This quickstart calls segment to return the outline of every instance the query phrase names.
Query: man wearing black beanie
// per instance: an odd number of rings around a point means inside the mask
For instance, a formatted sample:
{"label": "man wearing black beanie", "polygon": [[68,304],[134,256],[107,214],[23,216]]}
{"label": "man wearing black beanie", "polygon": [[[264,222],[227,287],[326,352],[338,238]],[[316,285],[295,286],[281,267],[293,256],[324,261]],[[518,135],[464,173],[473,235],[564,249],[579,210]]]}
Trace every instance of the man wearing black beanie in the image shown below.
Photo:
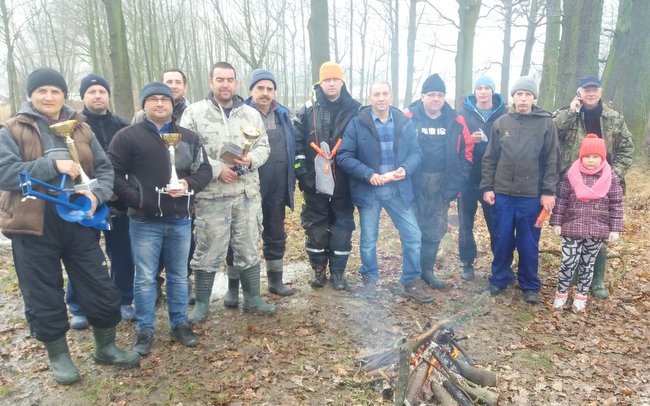
{"label": "man wearing black beanie", "polygon": [[416,216],[422,233],[421,257],[422,279],[432,287],[438,289],[444,289],[445,285],[444,281],[434,276],[434,267],[440,243],[447,230],[448,224],[448,211],[450,202],[458,197],[468,178],[472,163],[472,153],[474,145],[464,120],[445,100],[446,90],[445,84],[438,74],[433,74],[426,79],[422,87],[420,99],[409,105],[407,115],[413,121],[423,159],[414,176]]}
{"label": "man wearing black beanie", "polygon": [[[106,248],[106,252],[110,259],[110,274],[121,294],[120,308],[122,320],[129,321],[134,320],[135,311],[132,305],[134,269],[131,254],[128,221],[125,204],[119,200],[108,202],[111,214],[111,230],[104,231]],[[79,92],[85,107],[81,113],[85,118],[105,152],[114,135],[121,129],[129,125],[125,119],[115,115],[109,110],[110,100],[110,87],[107,81],[101,76],[92,73],[81,79]],[[85,313],[77,301],[72,286],[67,284],[66,301],[72,317],[70,324],[72,329],[83,329],[88,328],[88,323]]]}

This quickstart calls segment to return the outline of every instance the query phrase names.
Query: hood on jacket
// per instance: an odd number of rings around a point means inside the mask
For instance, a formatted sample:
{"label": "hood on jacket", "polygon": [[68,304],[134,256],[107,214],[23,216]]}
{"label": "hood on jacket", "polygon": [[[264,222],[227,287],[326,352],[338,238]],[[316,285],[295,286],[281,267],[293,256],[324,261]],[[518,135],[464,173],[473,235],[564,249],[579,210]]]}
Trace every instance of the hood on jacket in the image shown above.
{"label": "hood on jacket", "polygon": [[[421,100],[416,100],[410,104],[407,108],[411,114],[407,116],[412,118],[413,115],[422,116],[426,116],[426,112],[425,112],[423,104]],[[446,117],[450,113],[455,112],[449,104],[445,101],[441,110],[441,117]]]}
{"label": "hood on jacket", "polygon": [[[290,112],[291,111],[276,100],[274,98],[272,101],[272,105],[271,105],[275,110],[275,112],[282,114],[289,114]],[[252,96],[251,96],[245,100],[244,104],[254,107],[254,104],[252,100]]]}
{"label": "hood on jacket", "polygon": [[323,106],[329,106],[336,105],[343,100],[351,99],[352,97],[347,88],[345,82],[342,87],[340,95],[337,100],[333,102],[329,100],[322,89],[319,83],[315,84],[313,88],[313,94],[312,98],[317,103]]}
{"label": "hood on jacket", "polygon": [[[493,93],[492,101],[493,107],[492,106],[493,113],[497,111],[503,106],[503,101],[501,95],[497,93]],[[473,94],[471,94],[465,97],[465,105],[473,110],[479,110],[476,106],[476,96]]]}
{"label": "hood on jacket", "polygon": [[530,113],[526,114],[518,113],[515,108],[513,103],[509,108],[508,112],[514,115],[518,115],[521,116],[526,115],[530,115],[542,117],[552,117],[552,113],[549,112],[536,105],[533,105],[532,111]]}
{"label": "hood on jacket", "polygon": [[[49,124],[53,124],[50,120],[39,112],[35,110],[31,101],[24,101],[16,115],[25,115],[33,117],[35,119],[39,119],[44,121]],[[77,115],[77,111],[64,104],[62,109],[65,113],[65,117],[57,122],[66,120],[71,119]],[[79,121],[86,121],[81,118],[77,117],[76,120]]]}
{"label": "hood on jacket", "polygon": [[[237,94],[233,97],[233,105],[232,107],[233,109],[240,106],[245,103],[244,102],[244,98]],[[221,108],[221,106],[216,102],[214,98],[214,94],[212,90],[210,90],[207,95],[206,98],[213,103],[216,107]]]}

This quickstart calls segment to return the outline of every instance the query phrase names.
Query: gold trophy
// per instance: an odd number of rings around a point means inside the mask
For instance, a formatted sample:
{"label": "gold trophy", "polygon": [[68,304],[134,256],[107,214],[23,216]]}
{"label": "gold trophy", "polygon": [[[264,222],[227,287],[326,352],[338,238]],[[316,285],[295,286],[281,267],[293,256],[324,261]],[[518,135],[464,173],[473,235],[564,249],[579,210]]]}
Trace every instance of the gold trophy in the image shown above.
{"label": "gold trophy", "polygon": [[176,171],[175,162],[175,150],[181,139],[181,133],[161,133],[160,136],[168,148],[171,170],[171,176],[169,182],[164,189],[165,191],[183,189],[183,185],[179,181]]}
{"label": "gold trophy", "polygon": [[243,148],[238,145],[233,143],[229,143],[224,146],[221,154],[220,159],[230,164],[235,164],[234,159],[240,160],[248,154],[252,145],[261,134],[258,128],[251,126],[239,126],[244,136],[245,140]]}
{"label": "gold trophy", "polygon": [[80,165],[80,175],[77,179],[74,189],[76,193],[83,190],[89,191],[91,190],[91,186],[98,181],[95,179],[90,179],[81,167],[78,155],[74,141],[71,136],[77,125],[77,120],[67,120],[49,126],[49,129],[55,133],[56,135],[65,139],[67,148],[73,161]]}

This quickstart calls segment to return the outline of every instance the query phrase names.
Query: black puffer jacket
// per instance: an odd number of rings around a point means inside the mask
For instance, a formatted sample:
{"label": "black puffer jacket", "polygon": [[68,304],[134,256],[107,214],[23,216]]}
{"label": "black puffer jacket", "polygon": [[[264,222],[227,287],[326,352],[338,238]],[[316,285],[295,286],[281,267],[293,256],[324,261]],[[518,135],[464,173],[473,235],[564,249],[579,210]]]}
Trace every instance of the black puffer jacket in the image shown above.
{"label": "black puffer jacket", "polygon": [[[296,165],[300,165],[299,169],[295,172],[301,191],[315,192],[315,178],[314,159],[318,153],[309,145],[313,142],[319,146],[322,141],[327,142],[333,151],[337,141],[341,138],[346,127],[352,118],[358,114],[360,103],[353,99],[344,84],[340,96],[335,102],[330,102],[318,83],[314,87],[314,97],[301,108],[294,119],[294,132],[296,139]],[[348,174],[341,170],[337,170],[336,165],[332,165],[335,178],[335,195],[350,194]]]}

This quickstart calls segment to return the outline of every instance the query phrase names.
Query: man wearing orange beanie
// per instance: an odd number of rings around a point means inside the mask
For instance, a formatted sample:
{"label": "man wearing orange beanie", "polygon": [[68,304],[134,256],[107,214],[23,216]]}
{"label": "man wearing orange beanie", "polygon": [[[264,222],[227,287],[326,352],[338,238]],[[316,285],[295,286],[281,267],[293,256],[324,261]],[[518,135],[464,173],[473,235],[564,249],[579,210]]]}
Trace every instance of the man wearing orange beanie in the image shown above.
{"label": "man wearing orange beanie", "polygon": [[342,68],[334,62],[326,62],[320,67],[319,82],[313,87],[313,98],[304,105],[294,119],[294,131],[296,139],[295,174],[304,197],[301,215],[301,223],[306,232],[306,248],[315,276],[311,283],[314,288],[324,287],[327,283],[326,270],[329,263],[331,286],[337,290],[346,290],[347,283],[343,276],[351,249],[351,236],[354,229],[353,208],[349,186],[348,175],[336,165],[335,157],[344,131],[348,123],[358,112],[360,103],[353,99],[345,85]]}

